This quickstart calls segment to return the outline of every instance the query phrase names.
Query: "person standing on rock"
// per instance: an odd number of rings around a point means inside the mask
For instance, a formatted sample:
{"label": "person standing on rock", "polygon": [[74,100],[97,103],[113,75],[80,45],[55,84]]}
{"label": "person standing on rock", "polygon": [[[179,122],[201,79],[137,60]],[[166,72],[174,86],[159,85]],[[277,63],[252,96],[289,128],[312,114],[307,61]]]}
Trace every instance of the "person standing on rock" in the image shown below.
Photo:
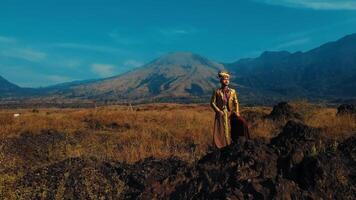
{"label": "person standing on rock", "polygon": [[231,144],[231,135],[230,131],[231,129],[230,118],[232,114],[237,114],[235,115],[240,116],[239,108],[239,104],[236,91],[228,86],[230,81],[229,82],[230,75],[227,71],[223,70],[218,73],[218,77],[220,78],[221,87],[214,90],[210,101],[210,105],[215,112],[215,118],[213,132],[213,137],[214,143],[217,148],[221,148]]}

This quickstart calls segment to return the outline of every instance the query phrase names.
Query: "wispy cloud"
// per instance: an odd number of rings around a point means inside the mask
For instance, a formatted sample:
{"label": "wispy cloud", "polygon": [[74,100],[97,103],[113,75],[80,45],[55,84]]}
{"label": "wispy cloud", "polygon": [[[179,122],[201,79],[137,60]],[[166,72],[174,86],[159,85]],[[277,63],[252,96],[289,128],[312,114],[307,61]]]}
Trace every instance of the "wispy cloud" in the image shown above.
{"label": "wispy cloud", "polygon": [[158,30],[163,34],[168,35],[185,35],[190,33],[190,31],[189,30],[181,29],[162,29]]}
{"label": "wispy cloud", "polygon": [[244,55],[241,57],[257,57],[263,52],[267,49],[270,51],[278,51],[287,50],[291,48],[294,49],[307,44],[311,42],[312,40],[312,38],[307,36],[307,32],[301,32],[299,33],[293,33],[289,35],[284,36],[283,38],[284,39],[280,41],[275,43],[275,44],[268,47],[262,49],[258,49],[248,52]]}
{"label": "wispy cloud", "polygon": [[60,75],[47,75],[45,78],[51,82],[53,84],[67,82],[73,80],[69,77]]}
{"label": "wispy cloud", "polygon": [[125,67],[132,68],[134,68],[142,66],[144,63],[140,61],[132,59],[128,59],[130,60],[127,60],[123,63]]}
{"label": "wispy cloud", "polygon": [[116,67],[113,65],[107,64],[95,63],[91,65],[91,68],[92,72],[97,74],[102,77],[108,77],[114,75],[115,69]]}
{"label": "wispy cloud", "polygon": [[70,68],[74,68],[79,67],[82,63],[81,61],[72,59],[67,60],[63,61],[63,65],[68,67]]}
{"label": "wispy cloud", "polygon": [[74,43],[55,43],[57,44],[53,44],[52,46],[61,48],[76,49],[88,51],[102,52],[107,53],[111,53],[115,54],[116,53],[120,53],[124,51],[122,49],[105,46],[95,45],[86,44]]}
{"label": "wispy cloud", "polygon": [[311,39],[307,37],[305,38],[299,38],[289,41],[282,43],[273,48],[274,49],[279,50],[283,50],[287,48],[294,47],[306,44],[311,41]]}
{"label": "wispy cloud", "polygon": [[0,50],[0,55],[6,57],[23,59],[25,60],[34,62],[43,60],[44,59],[47,57],[47,54],[43,52],[32,49],[26,48],[13,48],[11,49],[6,49]]}
{"label": "wispy cloud", "polygon": [[[310,44],[314,44],[318,37],[326,32],[328,32],[333,29],[340,29],[340,27],[353,25],[356,21],[356,18],[352,18],[342,21],[334,23],[330,23],[327,25],[321,26],[317,26],[312,29],[295,32],[285,35],[278,37],[278,39],[273,42],[269,47],[264,47],[261,49],[257,49],[253,51],[247,53],[243,56],[250,57],[255,57],[259,55],[264,51],[267,49],[272,50],[288,50],[288,48],[303,50],[303,48],[298,48],[305,45],[311,47]],[[314,47],[318,45],[316,44],[315,43]]]}
{"label": "wispy cloud", "polygon": [[127,35],[119,32],[118,30],[114,30],[108,34],[110,38],[111,38],[116,42],[120,44],[127,45],[132,45],[141,44],[145,42],[141,39],[130,36]]}
{"label": "wispy cloud", "polygon": [[160,28],[159,27],[158,32],[166,36],[181,36],[195,33],[196,31],[196,29],[191,27],[170,27],[172,28],[167,27],[169,28]]}
{"label": "wispy cloud", "polygon": [[356,24],[356,18],[352,18],[341,21],[334,23],[330,23],[326,25],[322,26],[317,26],[312,29],[306,30],[301,31],[292,33],[289,34],[284,36],[283,38],[287,39],[292,40],[302,39],[307,37],[311,37],[311,35],[315,34],[320,35],[318,34],[323,34],[323,32],[329,31],[333,29],[340,29],[340,27],[347,26],[352,26],[355,22]]}
{"label": "wispy cloud", "polygon": [[299,0],[253,0],[255,1],[262,2],[267,4],[284,6],[288,7],[301,8],[305,8],[319,10],[356,10],[356,3],[355,1],[347,0]]}
{"label": "wispy cloud", "polygon": [[19,40],[18,38],[0,35],[0,56],[5,57],[12,58],[21,59],[33,62],[36,62],[41,61],[47,58],[47,53],[41,50],[38,50],[38,48],[33,48],[33,46],[32,45],[24,44],[23,41]]}
{"label": "wispy cloud", "polygon": [[16,39],[12,37],[2,36],[0,34],[0,43],[12,43],[18,41]]}

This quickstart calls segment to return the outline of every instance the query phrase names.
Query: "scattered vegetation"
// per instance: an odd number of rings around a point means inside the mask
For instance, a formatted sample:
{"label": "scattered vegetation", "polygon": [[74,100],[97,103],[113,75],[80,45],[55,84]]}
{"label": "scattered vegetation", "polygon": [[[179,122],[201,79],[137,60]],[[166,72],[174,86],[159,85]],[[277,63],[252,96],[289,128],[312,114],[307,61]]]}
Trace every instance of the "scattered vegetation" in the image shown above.
{"label": "scattered vegetation", "polygon": [[[16,199],[16,192],[12,184],[29,172],[45,166],[60,162],[69,158],[84,157],[107,161],[117,161],[127,163],[133,163],[146,158],[152,157],[165,159],[174,156],[188,163],[194,163],[209,151],[212,147],[212,134],[214,114],[208,105],[198,104],[183,105],[179,104],[145,104],[132,106],[106,106],[94,108],[76,108],[57,109],[53,108],[31,109],[6,109],[0,110],[0,197],[11,199]],[[302,101],[288,103],[290,107],[289,112],[295,112],[306,125],[316,128],[320,128],[327,137],[335,139],[335,146],[337,138],[344,138],[356,132],[356,122],[355,115],[347,114],[337,116],[337,109]],[[242,107],[242,114],[250,125],[250,133],[253,138],[261,138],[268,140],[280,133],[288,118],[282,116],[277,120],[269,116],[274,108],[268,107]],[[14,117],[13,113],[21,113],[20,117]],[[316,154],[316,149],[312,149],[312,153]]]}

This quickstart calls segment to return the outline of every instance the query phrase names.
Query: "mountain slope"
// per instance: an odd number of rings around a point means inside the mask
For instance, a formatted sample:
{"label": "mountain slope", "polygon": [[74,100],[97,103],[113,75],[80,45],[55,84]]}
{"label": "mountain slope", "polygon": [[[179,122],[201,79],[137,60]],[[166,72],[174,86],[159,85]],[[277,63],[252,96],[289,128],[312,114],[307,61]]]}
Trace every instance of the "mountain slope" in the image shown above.
{"label": "mountain slope", "polygon": [[20,87],[10,82],[1,76],[0,77],[0,96],[7,96],[12,95],[18,93],[21,89]]}
{"label": "mountain slope", "polygon": [[272,91],[285,96],[294,97],[312,97],[319,98],[342,97],[348,98],[356,96],[356,63],[356,34],[352,34],[344,37],[337,41],[327,43],[304,53],[301,52],[291,53],[285,51],[277,52],[264,52],[260,57],[253,59],[242,59],[234,63],[226,64],[226,68],[236,74],[234,81],[246,86],[265,91]]}
{"label": "mountain slope", "polygon": [[[351,100],[356,98],[356,34],[351,34],[336,41],[327,43],[309,51],[292,53],[285,51],[274,52],[266,51],[256,58],[241,59],[233,63],[221,64],[190,52],[181,52],[171,53],[154,60],[143,66],[120,75],[103,79],[76,81],[43,88],[32,89],[28,88],[22,89],[1,78],[0,83],[0,96],[13,96],[21,93],[20,97],[27,95],[49,97],[55,96],[59,97],[104,100],[147,102],[153,101],[178,102],[192,102],[200,101],[207,102],[212,90],[220,85],[216,75],[218,71],[225,68],[232,72],[231,87],[236,88],[240,97],[241,102],[268,104],[283,100],[288,100],[298,98],[307,98],[311,100],[321,100],[336,101]],[[9,91],[17,91],[16,93]]]}
{"label": "mountain slope", "polygon": [[167,101],[175,99],[198,98],[210,96],[212,89],[216,87],[218,83],[216,76],[218,70],[223,69],[223,65],[209,60],[196,54],[188,52],[176,52],[161,57],[139,68],[121,75],[102,80],[94,83],[76,86],[71,88],[71,96],[91,98],[119,99],[141,99],[160,100],[164,99]]}

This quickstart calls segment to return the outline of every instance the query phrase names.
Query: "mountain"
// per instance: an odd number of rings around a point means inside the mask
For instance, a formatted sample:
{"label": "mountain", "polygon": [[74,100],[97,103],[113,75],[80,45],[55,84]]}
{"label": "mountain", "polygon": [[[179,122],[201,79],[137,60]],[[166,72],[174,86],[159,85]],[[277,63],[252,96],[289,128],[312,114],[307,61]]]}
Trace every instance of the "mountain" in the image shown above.
{"label": "mountain", "polygon": [[157,101],[164,101],[189,100],[205,98],[211,95],[212,89],[218,85],[218,80],[216,77],[217,71],[224,68],[223,65],[207,59],[199,55],[188,52],[175,52],[161,57],[143,66],[123,74],[87,84],[82,84],[71,87],[69,92],[63,94],[68,97],[75,97],[101,99],[132,100]]}
{"label": "mountain", "polygon": [[1,76],[0,77],[0,96],[8,96],[18,93],[21,89],[22,88],[10,82]]}
{"label": "mountain", "polygon": [[62,83],[57,84],[45,87],[38,88],[36,89],[37,93],[38,96],[42,96],[59,95],[63,95],[69,92],[71,92],[71,88],[75,87],[76,86],[88,84],[101,81],[104,79],[89,79],[87,80],[81,80],[68,82]]}
{"label": "mountain", "polygon": [[234,74],[233,81],[242,85],[263,91],[276,93],[283,96],[291,98],[301,97],[318,98],[326,99],[339,97],[348,98],[356,98],[356,34],[352,34],[344,37],[334,42],[327,43],[319,47],[306,52],[300,52],[290,53],[285,51],[275,52],[271,52],[267,51],[261,54],[258,58],[250,59],[242,59],[224,66]]}
{"label": "mountain", "polygon": [[[196,54],[189,52],[177,52],[168,54],[154,60],[145,65],[120,75],[103,79],[87,80],[65,83],[43,88],[32,89],[28,88],[21,91],[21,96],[27,95],[47,97],[76,98],[102,100],[111,100],[125,102],[207,102],[213,89],[220,85],[216,75],[219,70],[226,69],[232,72],[231,87],[236,88],[241,102],[269,104],[297,98],[306,98],[310,100],[326,100],[330,102],[356,100],[356,34],[350,34],[336,41],[327,43],[306,52],[266,51],[256,58],[245,58],[232,63],[223,64],[215,62]],[[1,85],[0,96],[14,94],[9,91],[18,91],[19,87],[8,82],[2,78],[0,82],[5,86]]]}

